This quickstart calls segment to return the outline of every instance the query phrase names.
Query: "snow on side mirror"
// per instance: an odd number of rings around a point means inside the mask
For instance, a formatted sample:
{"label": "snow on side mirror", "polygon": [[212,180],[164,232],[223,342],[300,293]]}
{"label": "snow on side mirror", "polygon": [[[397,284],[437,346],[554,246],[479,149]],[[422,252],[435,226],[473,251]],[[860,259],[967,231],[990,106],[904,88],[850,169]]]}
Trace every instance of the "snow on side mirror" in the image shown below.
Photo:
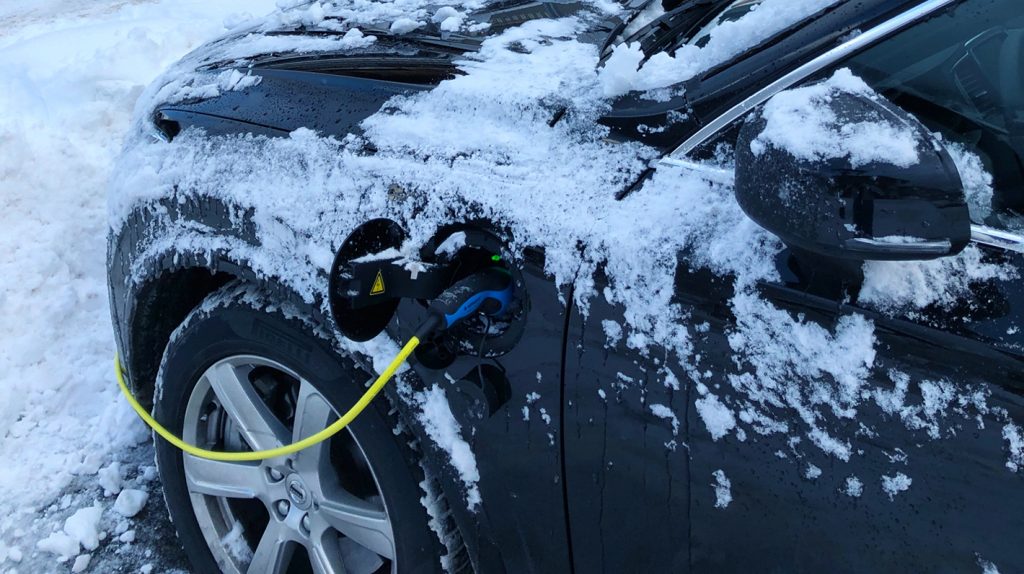
{"label": "snow on side mirror", "polygon": [[739,136],[736,153],[736,197],[745,214],[789,245],[822,255],[855,260],[927,260],[958,254],[971,240],[970,218],[963,185],[953,160],[938,139],[910,115],[883,98],[847,70],[841,70],[825,82],[780,93],[747,118]]}

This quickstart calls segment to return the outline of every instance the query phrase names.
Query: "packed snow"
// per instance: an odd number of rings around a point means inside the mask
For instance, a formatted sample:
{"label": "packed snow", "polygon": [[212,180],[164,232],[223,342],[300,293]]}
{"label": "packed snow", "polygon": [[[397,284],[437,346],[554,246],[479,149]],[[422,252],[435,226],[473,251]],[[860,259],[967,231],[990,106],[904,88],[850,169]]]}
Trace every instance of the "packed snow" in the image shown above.
{"label": "packed snow", "polygon": [[803,476],[809,480],[814,480],[821,476],[823,471],[817,466],[813,464],[808,464]]}
{"label": "packed snow", "polygon": [[1010,455],[1006,463],[1006,467],[1013,472],[1017,472],[1024,467],[1024,431],[1017,425],[1010,423],[1003,426],[1002,435],[1007,444]]}
{"label": "packed snow", "polygon": [[736,427],[736,420],[733,411],[724,405],[715,394],[711,393],[703,383],[697,383],[696,387],[701,397],[695,401],[695,406],[698,413],[712,437],[716,441],[728,435],[731,430]]}
{"label": "packed snow", "polygon": [[134,517],[145,505],[149,495],[146,491],[135,489],[124,489],[118,495],[113,506],[114,511],[127,518]]}
{"label": "packed snow", "polygon": [[723,470],[719,469],[712,473],[715,481],[711,486],[713,487],[715,496],[715,508],[723,509],[727,508],[733,499],[731,488],[731,482],[728,478]]}
{"label": "packed snow", "polygon": [[478,483],[480,476],[475,456],[470,446],[462,436],[460,427],[451,410],[445,392],[441,387],[435,385],[430,388],[417,392],[413,395],[421,410],[418,417],[432,440],[446,453],[459,475],[466,490],[466,503],[472,511],[482,503]]}
{"label": "packed snow", "polygon": [[678,436],[680,428],[680,421],[670,407],[660,404],[651,404],[649,407],[653,415],[670,423],[673,436]]}
{"label": "packed snow", "polygon": [[[115,531],[122,518],[111,511],[114,496],[127,480],[136,489],[150,489],[150,482],[138,480],[143,467],[153,463],[150,446],[135,447],[150,436],[121,398],[112,377],[114,348],[107,303],[105,265],[107,181],[131,120],[136,98],[161,70],[204,41],[224,31],[224,20],[246,21],[245,12],[267,13],[274,8],[273,0],[167,0],[150,2],[65,0],[24,0],[0,3],[0,192],[4,229],[0,237],[0,343],[0,459],[0,571],[52,572],[62,558],[68,570],[108,570],[143,562],[172,565],[143,557],[142,547],[99,535]],[[166,536],[166,530],[149,528],[143,543],[156,548],[155,536]]]}
{"label": "packed snow", "polygon": [[863,482],[858,477],[853,476],[846,478],[842,491],[845,495],[855,498],[860,497],[863,493]]}
{"label": "packed snow", "polygon": [[1000,574],[998,567],[993,563],[983,558],[979,555],[977,558],[977,562],[982,571],[982,574]]}
{"label": "packed snow", "polygon": [[902,492],[907,491],[910,487],[913,481],[910,477],[902,473],[897,473],[892,476],[882,475],[881,480],[882,488],[891,501],[897,495]]}

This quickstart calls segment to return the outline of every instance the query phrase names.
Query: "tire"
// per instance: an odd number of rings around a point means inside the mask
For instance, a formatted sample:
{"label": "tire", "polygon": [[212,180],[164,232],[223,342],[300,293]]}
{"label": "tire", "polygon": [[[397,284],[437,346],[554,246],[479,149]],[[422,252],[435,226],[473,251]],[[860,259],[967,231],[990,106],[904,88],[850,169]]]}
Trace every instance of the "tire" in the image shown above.
{"label": "tire", "polygon": [[[253,463],[218,463],[186,455],[162,439],[156,438],[156,456],[169,511],[180,540],[197,572],[344,572],[348,574],[439,573],[445,548],[428,525],[429,516],[421,503],[423,472],[409,439],[393,431],[397,422],[388,414],[387,400],[381,395],[344,431],[321,445],[287,457]],[[371,376],[332,348],[331,342],[302,320],[284,315],[256,292],[231,284],[204,301],[171,337],[159,369],[154,418],[187,442],[216,450],[248,450],[270,448],[322,429],[358,400]]]}

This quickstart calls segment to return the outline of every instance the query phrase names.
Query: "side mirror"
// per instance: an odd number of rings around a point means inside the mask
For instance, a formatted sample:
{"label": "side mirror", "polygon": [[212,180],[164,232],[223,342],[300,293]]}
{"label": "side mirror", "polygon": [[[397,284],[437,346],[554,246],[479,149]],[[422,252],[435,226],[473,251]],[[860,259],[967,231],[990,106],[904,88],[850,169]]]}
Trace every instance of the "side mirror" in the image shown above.
{"label": "side mirror", "polygon": [[971,240],[971,223],[961,178],[946,148],[918,120],[863,86],[861,90],[843,91],[830,86],[830,82],[782,93],[748,118],[741,129],[737,145],[735,193],[740,206],[751,219],[783,240],[788,245],[822,255],[853,260],[927,260],[958,254]]}

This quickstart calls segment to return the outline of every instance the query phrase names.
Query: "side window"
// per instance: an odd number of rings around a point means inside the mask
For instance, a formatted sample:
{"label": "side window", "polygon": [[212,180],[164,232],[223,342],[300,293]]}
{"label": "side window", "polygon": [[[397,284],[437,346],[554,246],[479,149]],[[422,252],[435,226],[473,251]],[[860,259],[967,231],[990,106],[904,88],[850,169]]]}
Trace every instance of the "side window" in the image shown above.
{"label": "side window", "polygon": [[847,67],[877,91],[916,117],[946,140],[963,177],[974,222],[1014,232],[1024,232],[1024,13],[1020,0],[964,0],[943,13],[917,25],[841,63],[838,67]]}

